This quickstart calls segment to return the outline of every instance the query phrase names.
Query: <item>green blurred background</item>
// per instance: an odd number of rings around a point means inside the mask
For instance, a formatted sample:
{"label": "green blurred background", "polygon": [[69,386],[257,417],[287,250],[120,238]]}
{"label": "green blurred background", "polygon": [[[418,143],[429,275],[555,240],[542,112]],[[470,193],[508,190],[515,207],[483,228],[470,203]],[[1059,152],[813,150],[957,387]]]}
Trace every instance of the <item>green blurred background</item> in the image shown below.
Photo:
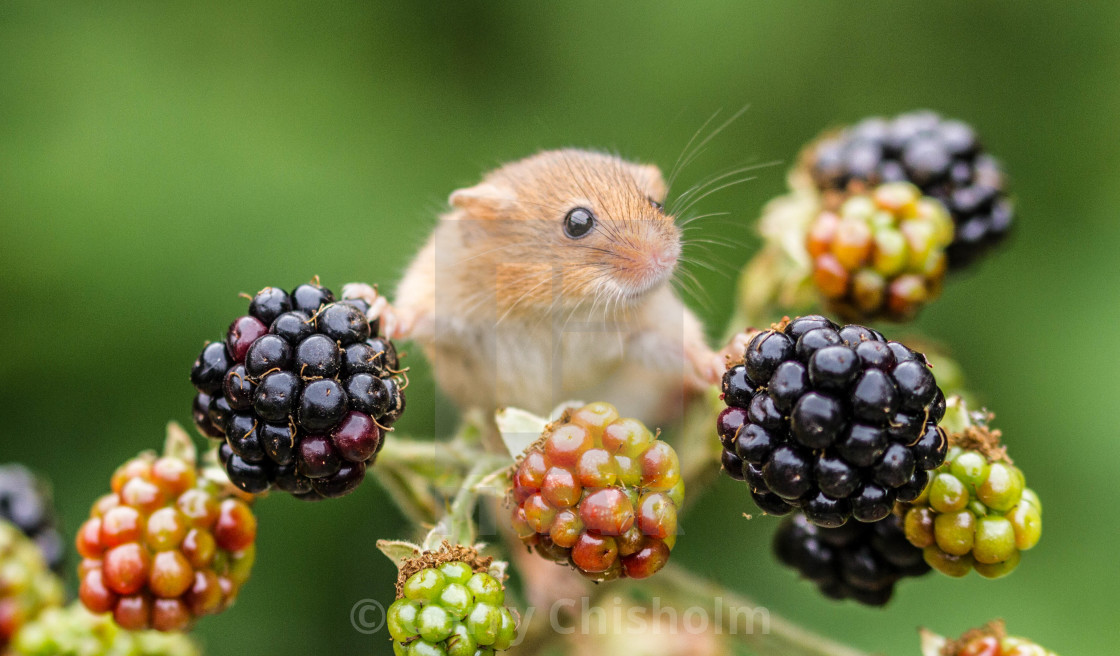
{"label": "green blurred background", "polygon": [[[502,161],[563,144],[606,148],[670,168],[692,133],[716,110],[752,106],[683,175],[677,191],[735,164],[792,159],[799,146],[823,128],[875,114],[928,106],[972,122],[1012,173],[1022,221],[1011,245],[947,287],[947,295],[920,318],[919,329],[953,347],[1046,505],[1046,536],[1012,577],[998,582],[937,577],[904,583],[886,612],[827,602],[768,556],[773,521],[742,520],[753,509],[742,487],[721,481],[690,517],[675,560],[753,594],[771,608],[842,640],[885,654],[914,654],[919,624],[952,634],[996,616],[1063,654],[1111,654],[1120,586],[1116,553],[1116,489],[1120,282],[1120,137],[1120,8],[1114,3],[1019,2],[853,3],[730,1],[678,3],[362,3],[3,3],[0,7],[0,332],[0,460],[20,460],[53,476],[66,526],[72,533],[120,460],[158,444],[168,419],[190,422],[188,369],[203,341],[218,336],[245,304],[236,294],[270,284],[293,285],[317,273],[332,288],[354,279],[393,284],[450,192]],[[348,610],[362,597],[391,598],[391,564],[372,548],[379,537],[406,537],[407,524],[372,481],[346,499],[312,506],[277,497],[260,504],[261,536],[257,569],[234,611],[204,621],[198,632],[210,654],[385,653],[386,643],[351,630]],[[750,225],[764,201],[783,191],[786,164],[761,170],[757,180],[710,197],[701,209],[732,211],[731,222],[707,222],[705,232],[743,242],[743,248],[715,248],[722,273],[694,270],[713,301],[695,305],[717,335],[727,318],[734,272],[758,246]],[[419,356],[403,431],[431,434],[438,407]]]}

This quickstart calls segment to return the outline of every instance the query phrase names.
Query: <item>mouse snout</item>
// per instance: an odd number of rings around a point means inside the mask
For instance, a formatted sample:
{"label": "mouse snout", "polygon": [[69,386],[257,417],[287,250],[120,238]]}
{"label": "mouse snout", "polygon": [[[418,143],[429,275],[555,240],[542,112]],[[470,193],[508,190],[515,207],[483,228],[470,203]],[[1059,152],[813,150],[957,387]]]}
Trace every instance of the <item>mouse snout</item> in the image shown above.
{"label": "mouse snout", "polygon": [[666,280],[673,272],[681,253],[681,247],[678,239],[657,239],[646,243],[619,245],[615,249],[619,259],[617,267],[617,279],[632,294],[639,294],[652,288]]}

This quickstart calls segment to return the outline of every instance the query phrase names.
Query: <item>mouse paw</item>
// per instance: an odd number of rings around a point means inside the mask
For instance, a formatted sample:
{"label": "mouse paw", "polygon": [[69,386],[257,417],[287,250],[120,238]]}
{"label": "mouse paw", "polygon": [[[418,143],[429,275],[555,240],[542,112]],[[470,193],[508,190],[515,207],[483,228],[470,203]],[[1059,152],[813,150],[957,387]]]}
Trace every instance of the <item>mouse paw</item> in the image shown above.
{"label": "mouse paw", "polygon": [[714,352],[705,345],[701,344],[686,348],[685,354],[691,370],[688,380],[690,388],[698,391],[717,384],[721,381],[724,370],[723,360],[720,354]]}
{"label": "mouse paw", "polygon": [[720,379],[726,370],[734,364],[741,363],[745,356],[745,352],[748,344],[760,331],[749,328],[745,330],[737,333],[729,340],[728,344],[717,353],[716,357],[719,363],[718,367]]}
{"label": "mouse paw", "polygon": [[366,316],[370,322],[378,321],[383,335],[390,339],[405,339],[411,334],[414,322],[411,316],[396,309],[389,303],[387,297],[380,295],[376,287],[363,283],[351,283],[344,286],[342,290],[342,299],[359,299],[365,301],[369,306]]}

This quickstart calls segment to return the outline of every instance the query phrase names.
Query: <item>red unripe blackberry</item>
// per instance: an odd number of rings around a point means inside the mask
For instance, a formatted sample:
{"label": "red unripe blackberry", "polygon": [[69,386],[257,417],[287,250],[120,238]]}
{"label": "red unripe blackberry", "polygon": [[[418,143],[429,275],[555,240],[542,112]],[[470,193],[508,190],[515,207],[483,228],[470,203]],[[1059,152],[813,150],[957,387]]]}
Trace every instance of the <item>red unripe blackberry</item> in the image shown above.
{"label": "red unripe blackberry", "polygon": [[939,201],[923,196],[918,188],[906,182],[885,183],[864,193],[850,195],[835,211],[825,210],[815,218],[809,228],[806,249],[813,262],[813,281],[828,305],[842,316],[854,319],[884,319],[903,321],[913,318],[922,307],[939,296],[946,270],[945,248],[952,242],[954,227],[951,218]]}
{"label": "red unripe blackberry", "polygon": [[728,407],[717,419],[717,430],[724,448],[723,467],[734,478],[747,481],[756,504],[768,514],[784,515],[799,507],[811,522],[827,527],[841,526],[851,518],[871,523],[887,517],[897,500],[911,500],[919,494],[931,470],[942,463],[948,445],[937,423],[945,412],[945,400],[923,356],[869,328],[855,325],[840,327],[823,317],[808,315],[756,335],[747,346],[741,362],[733,364],[724,375],[723,398]]}
{"label": "red unripe blackberry", "polygon": [[335,301],[334,293],[315,282],[299,286],[290,293],[275,287],[265,288],[250,300],[248,314],[233,321],[223,343],[208,343],[192,369],[191,379],[198,391],[191,409],[196,425],[205,436],[225,440],[220,459],[231,481],[246,493],[263,493],[273,486],[306,500],[346,495],[363,480],[366,467],[374,462],[387,430],[402,414],[405,403],[397,353],[392,341],[376,335],[378,322],[366,320],[366,304],[359,300]]}
{"label": "red unripe blackberry", "polygon": [[801,576],[815,583],[823,594],[834,599],[853,599],[862,604],[880,606],[890,601],[896,582],[903,578],[923,575],[930,569],[922,559],[922,552],[906,541],[900,519],[893,514],[882,520],[870,524],[853,522],[836,528],[818,527],[799,512],[783,520],[774,539],[774,552],[781,562],[798,571]]}
{"label": "red unripe blackberry", "polygon": [[825,136],[810,147],[807,157],[812,180],[825,195],[825,205],[834,211],[849,194],[863,193],[882,183],[908,182],[920,188],[923,195],[936,198],[948,209],[955,225],[952,242],[946,250],[950,267],[962,267],[1008,234],[1014,220],[1014,209],[1006,190],[1006,177],[999,162],[985,152],[973,128],[960,121],[944,118],[930,111],[917,111],[900,115],[892,119],[869,118],[837,133]]}
{"label": "red unripe blackberry", "polygon": [[955,640],[949,640],[925,630],[921,631],[922,653],[928,656],[1056,656],[1055,653],[1025,638],[1008,636],[1003,620],[996,620],[980,628],[970,630]]}
{"label": "red unripe blackberry", "polygon": [[646,578],[665,566],[677,535],[677,509],[683,500],[684,488],[676,452],[636,419],[620,418],[613,405],[599,402],[570,411],[548,427],[540,440],[525,452],[512,475],[513,528],[523,542],[548,559],[570,565],[592,580],[603,581],[621,577]]}
{"label": "red unripe blackberry", "polygon": [[66,555],[66,543],[59,532],[50,488],[46,480],[37,476],[20,464],[0,465],[0,521],[8,521],[34,542],[39,549],[50,568],[56,572],[61,571]]}
{"label": "red unripe blackberry", "polygon": [[186,631],[199,616],[220,612],[232,604],[250,572],[255,555],[256,520],[247,504],[210,480],[200,476],[193,463],[173,455],[159,457],[147,452],[125,463],[111,476],[112,493],[95,502],[88,520],[80,527],[75,545],[81,556],[79,598],[92,613],[112,613],[117,624],[129,630]]}

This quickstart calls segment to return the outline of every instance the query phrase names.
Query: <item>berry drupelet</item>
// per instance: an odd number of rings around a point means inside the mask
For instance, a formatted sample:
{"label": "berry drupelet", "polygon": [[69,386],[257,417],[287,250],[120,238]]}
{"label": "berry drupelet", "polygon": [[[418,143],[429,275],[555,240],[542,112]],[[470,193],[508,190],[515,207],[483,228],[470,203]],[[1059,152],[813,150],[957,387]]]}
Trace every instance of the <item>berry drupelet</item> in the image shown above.
{"label": "berry drupelet", "polygon": [[80,603],[76,602],[64,608],[52,608],[43,612],[32,622],[24,626],[16,636],[11,647],[11,656],[202,656],[199,648],[187,635],[152,631],[129,631],[117,626],[110,616],[90,614]]}
{"label": "berry drupelet", "polygon": [[541,440],[526,451],[513,474],[514,528],[521,540],[547,559],[570,565],[586,577],[598,582],[625,577],[640,579],[654,574],[666,564],[677,537],[677,513],[685,495],[677,453],[635,418],[620,418],[617,409],[609,403],[597,402],[566,413],[547,428]]}
{"label": "berry drupelet", "polygon": [[999,578],[1013,572],[1020,560],[1020,552],[1033,548],[1040,539],[1042,530],[1041,503],[1034,491],[1026,487],[1024,474],[1008,460],[1004,451],[998,444],[998,431],[990,431],[984,422],[950,436],[951,445],[946,461],[933,473],[928,485],[919,497],[902,508],[907,539],[922,550],[930,566],[949,576],[962,577],[973,569],[986,578]]}
{"label": "berry drupelet", "polygon": [[717,419],[717,431],[723,445],[723,469],[732,477],[747,482],[757,506],[770,515],[785,515],[800,507],[809,521],[824,527],[838,527],[852,518],[862,522],[880,521],[889,515],[896,501],[917,499],[928,479],[928,471],[941,465],[948,447],[944,433],[937,425],[945,412],[945,400],[923,355],[858,324],[840,327],[824,317],[812,314],[756,334],[746,348],[742,362],[732,364],[723,377],[723,400],[728,406]]}
{"label": "berry drupelet", "polygon": [[807,153],[810,173],[816,186],[825,193],[826,205],[838,206],[849,193],[863,193],[880,183],[909,182],[920,188],[922,193],[943,203],[951,215],[956,227],[948,252],[949,265],[955,268],[965,265],[1008,234],[1014,220],[1014,210],[1006,191],[1006,177],[998,161],[984,151],[974,130],[962,121],[943,118],[931,111],[916,111],[888,119],[874,117],[821,139]]}
{"label": "berry drupelet", "polygon": [[826,528],[815,525],[800,512],[784,519],[774,538],[774,552],[781,562],[798,571],[801,576],[815,583],[825,596],[835,599],[853,599],[863,604],[877,606],[885,605],[892,597],[895,583],[904,577],[917,577],[929,572],[929,567],[923,560],[921,551],[907,542],[899,517],[893,514],[882,520],[870,524],[851,522],[836,528]]}
{"label": "berry drupelet", "polygon": [[7,646],[24,624],[32,620],[45,609],[61,605],[65,599],[62,583],[55,574],[51,572],[37,546],[14,525],[0,519],[0,653],[6,653]]}
{"label": "berry drupelet", "polygon": [[426,553],[413,563],[405,563],[398,586],[397,599],[386,612],[387,628],[393,640],[394,655],[403,656],[490,656],[510,648],[517,636],[517,620],[505,604],[505,592],[501,581],[487,569],[489,560],[458,553],[472,550],[453,546],[452,553]]}
{"label": "berry drupelet", "polygon": [[66,556],[65,542],[58,529],[49,485],[23,466],[16,464],[0,465],[0,520],[5,520],[16,526],[37,545],[51,569],[56,572],[61,572]]}
{"label": "berry drupelet", "polygon": [[145,453],[123,464],[111,477],[111,493],[95,502],[89,519],[80,527],[75,544],[81,557],[79,598],[92,613],[112,613],[117,625],[130,630],[187,631],[200,616],[218,613],[231,606],[249,576],[255,557],[256,520],[248,504],[199,474],[194,463],[178,457]]}
{"label": "berry drupelet", "polygon": [[846,318],[904,321],[913,318],[921,307],[939,296],[946,270],[945,248],[953,238],[953,223],[940,202],[921,195],[917,187],[908,183],[885,183],[867,193],[850,196],[836,212],[824,211],[810,225],[806,247],[813,261],[813,282],[833,310]]}
{"label": "berry drupelet", "polygon": [[383,444],[386,431],[403,413],[405,402],[398,355],[392,341],[378,336],[378,322],[367,320],[368,305],[360,299],[335,300],[334,293],[312,281],[289,292],[269,286],[251,299],[248,314],[233,321],[223,342],[208,343],[193,366],[190,379],[197,389],[192,411],[197,428],[208,437],[225,441],[218,454],[231,481],[247,493],[260,493],[274,487],[306,500],[347,495],[359,485]]}

